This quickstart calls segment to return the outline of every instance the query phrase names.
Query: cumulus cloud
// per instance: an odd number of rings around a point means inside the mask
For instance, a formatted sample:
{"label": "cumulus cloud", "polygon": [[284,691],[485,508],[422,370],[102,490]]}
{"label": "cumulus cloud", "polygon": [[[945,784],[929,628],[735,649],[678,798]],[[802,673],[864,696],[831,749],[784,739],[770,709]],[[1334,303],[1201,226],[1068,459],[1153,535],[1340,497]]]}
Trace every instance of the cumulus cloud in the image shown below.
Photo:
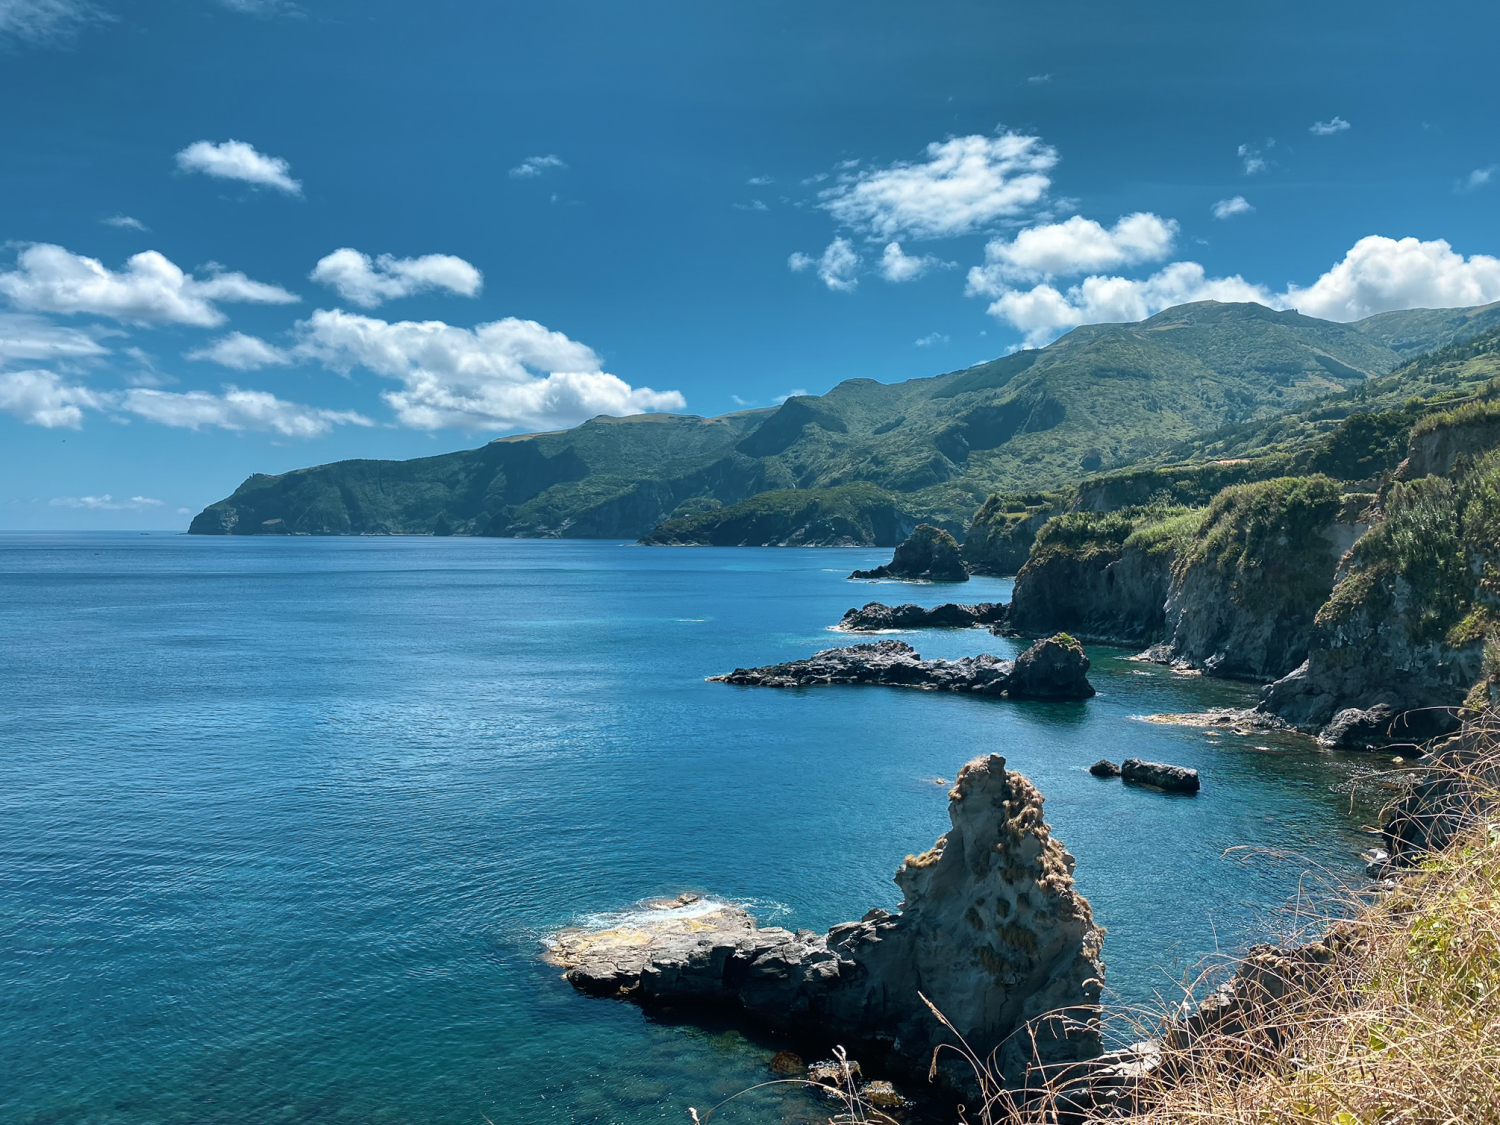
{"label": "cumulus cloud", "polygon": [[990,305],[987,312],[1021,331],[1027,346],[1040,346],[1064,331],[1083,324],[1138,321],[1175,305],[1206,300],[1233,302],[1254,301],[1270,305],[1274,299],[1268,291],[1239,277],[1213,278],[1196,262],[1174,262],[1143,280],[1113,276],[1090,276],[1063,291],[1047,283],[1025,290],[1002,290]]}
{"label": "cumulus cloud", "polygon": [[527,158],[518,165],[509,170],[510,178],[521,179],[535,178],[552,171],[566,170],[568,166],[557,154],[546,154]]}
{"label": "cumulus cloud", "polygon": [[52,44],[67,40],[88,23],[112,18],[86,0],[0,0],[0,42],[9,39],[35,44]]}
{"label": "cumulus cloud", "polygon": [[966,234],[986,227],[997,220],[1022,213],[1045,199],[1050,186],[1049,172],[1058,161],[1056,150],[1036,137],[1009,132],[998,136],[971,135],[928,144],[924,161],[840,173],[837,184],[820,192],[820,206],[844,224],[878,239],[935,238]]}
{"label": "cumulus cloud", "polygon": [[285,350],[277,347],[260,338],[233,331],[202,348],[186,353],[185,358],[192,360],[204,360],[237,370],[254,370],[269,366],[285,365],[292,362],[292,356]]}
{"label": "cumulus cloud", "polygon": [[1310,127],[1309,132],[1318,136],[1329,136],[1351,129],[1351,123],[1337,115],[1328,121],[1315,121]]}
{"label": "cumulus cloud", "polygon": [[985,264],[969,271],[969,292],[995,295],[1017,280],[1038,280],[1118,268],[1162,259],[1170,253],[1178,230],[1178,224],[1145,211],[1121,217],[1111,229],[1077,215],[1063,222],[1040,225],[1021,230],[1011,239],[994,239],[987,243]]}
{"label": "cumulus cloud", "polygon": [[56,325],[41,317],[22,314],[0,314],[0,360],[19,360],[48,362],[89,359],[107,354],[109,350],[100,343],[97,332]]}
{"label": "cumulus cloud", "polygon": [[117,214],[101,220],[102,223],[116,228],[134,230],[140,232],[146,232],[150,229],[139,220],[133,217],[122,214]]}
{"label": "cumulus cloud", "polygon": [[[1237,154],[1241,158],[1243,171],[1247,175],[1253,175],[1267,170],[1270,166],[1270,161],[1263,149],[1254,145],[1246,143],[1238,147]],[[1274,140],[1267,141],[1266,148],[1274,147]]]}
{"label": "cumulus cloud", "polygon": [[1368,236],[1357,241],[1344,258],[1307,289],[1291,286],[1283,298],[1284,304],[1311,316],[1344,322],[1395,309],[1465,307],[1500,301],[1500,259],[1478,253],[1467,258],[1453,250],[1447,240],[1420,241],[1412,236],[1398,240],[1380,236]]}
{"label": "cumulus cloud", "polygon": [[880,265],[881,277],[894,284],[917,279],[935,267],[941,267],[949,264],[934,256],[928,255],[919,256],[909,255],[904,252],[899,242],[893,241],[885,245]]}
{"label": "cumulus cloud", "polygon": [[204,391],[170,392],[147,388],[135,388],[114,397],[110,405],[119,410],[170,427],[198,430],[207,427],[236,431],[257,431],[278,433],[285,436],[309,438],[323,434],[336,425],[374,426],[373,421],[355,412],[326,410],[283,400],[267,392],[245,390],[229,385],[221,395]]}
{"label": "cumulus cloud", "polygon": [[1475,169],[1456,183],[1456,189],[1461,192],[1471,192],[1487,185],[1492,179],[1497,169],[1496,164],[1487,167]]}
{"label": "cumulus cloud", "polygon": [[111,494],[106,493],[99,496],[65,497],[52,498],[49,502],[52,506],[95,511],[123,511],[130,510],[139,511],[162,507],[164,502],[160,500],[143,496],[134,496],[127,499],[116,500]]}
{"label": "cumulus cloud", "polygon": [[914,346],[924,348],[945,345],[950,342],[950,336],[941,333],[933,332],[914,341]]}
{"label": "cumulus cloud", "polygon": [[0,412],[8,413],[29,424],[47,428],[81,428],[83,408],[100,408],[102,404],[99,395],[85,387],[69,385],[55,373],[43,370],[25,370],[0,374]]}
{"label": "cumulus cloud", "polygon": [[395,323],[336,310],[319,310],[299,326],[298,354],[344,372],[359,366],[402,384],[384,395],[402,424],[417,429],[455,428],[469,430],[567,426],[599,414],[624,415],[685,407],[682,394],[634,387],[603,371],[601,359],[587,346],[532,321],[510,318],[467,329],[436,321]]}
{"label": "cumulus cloud", "polygon": [[386,301],[433,289],[443,289],[456,294],[472,297],[478,294],[482,286],[482,272],[466,261],[453,255],[435,254],[399,259],[386,253],[373,260],[367,255],[350,248],[341,248],[320,259],[309,278],[333,288],[345,299],[364,308],[374,308]]}
{"label": "cumulus cloud", "polygon": [[290,195],[301,195],[301,183],[290,176],[290,164],[284,159],[263,154],[247,143],[232,139],[221,143],[202,140],[195,142],[176,154],[176,162],[179,169],[276,189]]}
{"label": "cumulus cloud", "polygon": [[835,238],[818,259],[798,251],[788,258],[789,268],[794,272],[803,272],[816,266],[818,275],[828,288],[836,291],[850,292],[857,288],[858,280],[856,275],[861,259],[849,239]]}
{"label": "cumulus cloud", "polygon": [[280,287],[257,282],[238,272],[211,272],[207,278],[193,278],[157,251],[147,251],[130,257],[123,271],[112,272],[95,259],[76,255],[57,245],[33,244],[20,251],[16,270],[0,272],[0,292],[19,309],[66,314],[92,314],[137,323],[163,322],[213,327],[227,319],[214,302],[294,304],[299,298]]}
{"label": "cumulus cloud", "polygon": [[1237,196],[1217,201],[1211,208],[1213,217],[1217,220],[1224,220],[1236,215],[1252,212],[1256,209],[1242,196]]}

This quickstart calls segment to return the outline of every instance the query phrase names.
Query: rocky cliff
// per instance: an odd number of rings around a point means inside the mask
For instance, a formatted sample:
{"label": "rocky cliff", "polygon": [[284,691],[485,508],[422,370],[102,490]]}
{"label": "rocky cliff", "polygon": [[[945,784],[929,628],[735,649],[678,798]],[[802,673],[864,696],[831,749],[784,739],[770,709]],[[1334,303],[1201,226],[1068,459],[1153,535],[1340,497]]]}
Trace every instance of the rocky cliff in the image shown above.
{"label": "rocky cliff", "polygon": [[729,910],[691,925],[642,923],[601,933],[576,931],[560,935],[549,955],[575,987],[592,994],[625,996],[645,1004],[690,1004],[739,1011],[772,1028],[886,1047],[891,1061],[909,1072],[925,1073],[933,1047],[951,1039],[921,998],[929,998],[981,1057],[995,1049],[1000,1070],[1011,1085],[1024,1084],[1029,1067],[1086,1061],[1101,1053],[1098,1007],[1104,969],[1100,956],[1103,933],[1093,922],[1088,903],[1073,887],[1074,861],[1043,820],[1043,797],[1025,777],[1005,768],[1005,758],[992,754],[966,764],[949,796],[950,830],[923,854],[908,857],[895,876],[904,898],[894,915],[878,908],[823,935],[757,927],[745,913]]}

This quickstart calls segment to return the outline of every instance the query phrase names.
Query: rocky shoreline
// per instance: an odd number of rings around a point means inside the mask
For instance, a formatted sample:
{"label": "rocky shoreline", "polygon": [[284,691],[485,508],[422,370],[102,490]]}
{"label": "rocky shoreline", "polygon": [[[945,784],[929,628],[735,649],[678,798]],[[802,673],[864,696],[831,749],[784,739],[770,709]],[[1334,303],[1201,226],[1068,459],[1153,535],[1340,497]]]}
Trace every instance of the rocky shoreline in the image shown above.
{"label": "rocky shoreline", "polygon": [[806,659],[734,671],[708,678],[712,681],[744,686],[786,688],[831,685],[880,685],[999,696],[1020,699],[1084,700],[1096,694],[1086,675],[1091,662],[1075,639],[1061,635],[1035,643],[1013,661],[986,654],[954,660],[924,660],[909,643],[892,639],[821,651]]}

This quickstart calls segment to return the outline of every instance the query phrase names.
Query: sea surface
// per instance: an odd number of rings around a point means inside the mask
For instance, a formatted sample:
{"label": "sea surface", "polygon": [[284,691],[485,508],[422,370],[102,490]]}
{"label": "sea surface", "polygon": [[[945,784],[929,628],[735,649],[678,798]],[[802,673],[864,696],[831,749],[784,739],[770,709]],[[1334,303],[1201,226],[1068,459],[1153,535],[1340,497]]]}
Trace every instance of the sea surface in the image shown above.
{"label": "sea surface", "polygon": [[[960,587],[846,581],[848,571],[886,560],[885,550],[643,548],[616,543],[453,539],[221,539],[162,534],[0,535],[0,1123],[7,1125],[363,1125],[675,1121],[765,1078],[773,1040],[646,1015],[628,1004],[578,996],[537,957],[554,929],[688,889],[751,904],[764,920],[816,930],[898,902],[892,872],[946,829],[946,790],[964,760],[998,751],[1045,792],[1049,822],[1078,860],[1077,880],[1105,927],[1110,998],[1121,1008],[1171,996],[1204,961],[1285,924],[1313,869],[1340,877],[1358,871],[1363,809],[1346,792],[1360,762],[1316,754],[1308,744],[1145,723],[1141,715],[1249,702],[1254,689],[1129,662],[1120,650],[1091,649],[1098,697],[1085,703],[1027,703],[881,688],[758,689],[704,682],[706,676],[848,642],[827,628],[863,601],[1006,600],[1009,581],[980,578]],[[1188,799],[1096,780],[1084,771],[1100,756],[1162,759],[1200,768],[1204,792]],[[925,656],[1017,651],[1016,644],[973,629],[907,635]],[[727,1106],[715,1121],[811,1121],[814,1108],[774,1091]]]}

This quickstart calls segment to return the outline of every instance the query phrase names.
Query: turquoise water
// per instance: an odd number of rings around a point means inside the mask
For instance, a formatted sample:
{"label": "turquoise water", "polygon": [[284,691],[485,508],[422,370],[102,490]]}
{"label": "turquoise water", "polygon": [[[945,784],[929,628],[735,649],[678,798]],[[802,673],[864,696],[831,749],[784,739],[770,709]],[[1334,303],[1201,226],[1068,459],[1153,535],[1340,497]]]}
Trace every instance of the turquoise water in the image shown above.
{"label": "turquoise water", "polygon": [[[952,601],[954,588],[845,582],[843,576],[888,554],[862,550],[642,549],[612,543],[442,539],[198,539],[174,535],[0,535],[0,1122],[149,1124],[670,1122],[762,1078],[773,1043],[648,1017],[629,1005],[577,996],[535,954],[549,929],[655,895],[697,889],[749,902],[780,923],[819,929],[896,902],[893,869],[945,830],[946,785],[968,757],[999,751],[1043,788],[1051,824],[1078,858],[1078,880],[1107,928],[1108,985],[1121,1004],[1145,1001],[1215,948],[1232,949],[1296,892],[1301,867],[1222,855],[1237,844],[1290,849],[1341,873],[1357,869],[1359,817],[1340,788],[1352,767],[1289,745],[1145,723],[1131,716],[1246,701],[1252,689],[1143,667],[1094,649],[1097,698],[1084,704],[1020,703],[874,688],[779,691],[704,683],[704,676],[844,643],[825,628],[864,600]],[[1204,793],[1188,800],[1093,780],[1083,768],[1101,756],[1162,758],[1202,769]],[[981,630],[911,635],[924,656],[1016,650]],[[961,590],[963,600],[1004,599],[1009,583],[979,578]],[[782,1103],[737,1119],[802,1120],[808,1110]]]}

